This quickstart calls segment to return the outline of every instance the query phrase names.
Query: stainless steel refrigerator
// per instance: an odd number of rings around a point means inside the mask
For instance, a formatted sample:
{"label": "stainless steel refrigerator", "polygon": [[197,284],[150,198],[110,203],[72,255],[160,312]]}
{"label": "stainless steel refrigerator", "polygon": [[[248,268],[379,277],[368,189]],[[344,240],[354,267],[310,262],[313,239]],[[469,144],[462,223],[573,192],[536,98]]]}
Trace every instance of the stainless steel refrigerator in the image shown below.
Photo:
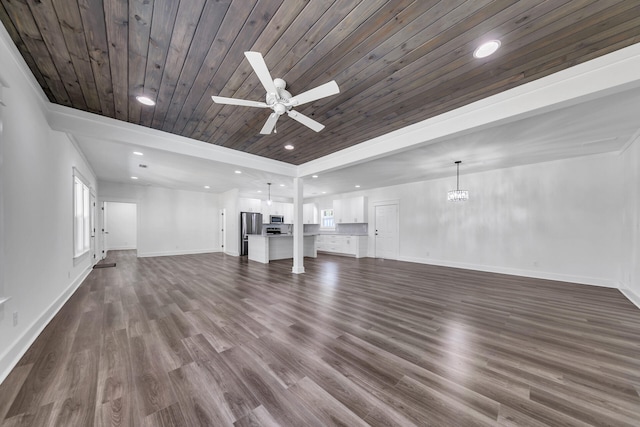
{"label": "stainless steel refrigerator", "polygon": [[248,234],[262,234],[262,214],[258,213],[248,212],[240,212],[240,255],[243,256],[248,255]]}

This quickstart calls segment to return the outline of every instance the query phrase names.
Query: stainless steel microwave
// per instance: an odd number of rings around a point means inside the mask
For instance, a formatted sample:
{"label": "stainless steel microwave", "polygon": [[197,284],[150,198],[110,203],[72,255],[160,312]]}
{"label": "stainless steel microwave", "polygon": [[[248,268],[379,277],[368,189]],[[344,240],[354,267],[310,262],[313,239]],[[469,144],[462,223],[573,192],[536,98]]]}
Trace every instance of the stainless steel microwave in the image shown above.
{"label": "stainless steel microwave", "polygon": [[270,215],[270,223],[273,224],[283,224],[284,222],[284,216],[282,215]]}

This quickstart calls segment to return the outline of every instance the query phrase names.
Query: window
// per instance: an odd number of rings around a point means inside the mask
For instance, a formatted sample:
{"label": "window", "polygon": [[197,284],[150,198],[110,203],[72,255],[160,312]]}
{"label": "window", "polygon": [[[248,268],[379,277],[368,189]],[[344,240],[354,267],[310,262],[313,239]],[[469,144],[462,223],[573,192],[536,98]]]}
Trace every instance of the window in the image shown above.
{"label": "window", "polygon": [[80,257],[89,251],[90,247],[91,227],[90,210],[90,189],[78,172],[74,170],[74,258]]}
{"label": "window", "polygon": [[334,213],[333,209],[322,209],[321,212],[321,228],[335,228],[334,217]]}

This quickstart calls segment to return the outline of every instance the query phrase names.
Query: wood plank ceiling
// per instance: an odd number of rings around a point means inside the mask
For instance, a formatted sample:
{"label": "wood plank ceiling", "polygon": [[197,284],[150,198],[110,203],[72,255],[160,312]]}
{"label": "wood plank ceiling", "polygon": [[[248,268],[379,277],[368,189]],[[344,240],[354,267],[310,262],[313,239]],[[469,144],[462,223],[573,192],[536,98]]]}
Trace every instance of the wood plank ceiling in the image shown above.
{"label": "wood plank ceiling", "polygon": [[[289,0],[0,0],[0,19],[51,102],[298,165],[605,54],[640,41],[640,2],[625,0],[550,0],[546,1],[468,0],[362,0],[311,1]],[[271,110],[213,104],[210,96],[217,95],[263,101],[265,92],[242,53],[249,50],[262,52],[273,77],[283,77],[294,95],[335,78],[342,93],[297,108],[327,127],[318,134],[285,116],[279,118],[277,133],[265,136],[258,134]],[[492,57],[476,60],[471,54],[482,40],[500,39],[503,47]],[[157,101],[155,107],[141,106],[134,97],[144,93]],[[285,143],[295,145],[293,152],[283,149]]]}

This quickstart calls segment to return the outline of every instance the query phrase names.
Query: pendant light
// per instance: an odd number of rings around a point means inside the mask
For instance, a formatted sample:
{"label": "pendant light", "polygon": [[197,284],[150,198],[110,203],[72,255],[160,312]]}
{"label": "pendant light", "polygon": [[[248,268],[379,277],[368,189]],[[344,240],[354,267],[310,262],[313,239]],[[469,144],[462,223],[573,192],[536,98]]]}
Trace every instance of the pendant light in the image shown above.
{"label": "pendant light", "polygon": [[271,183],[267,183],[268,185],[268,196],[267,205],[271,206],[272,203],[270,195],[270,191]]}
{"label": "pendant light", "polygon": [[463,201],[467,201],[469,197],[469,193],[468,190],[459,190],[459,167],[462,162],[457,160],[455,163],[457,167],[457,181],[456,190],[449,191],[447,196],[447,200],[452,202]]}

